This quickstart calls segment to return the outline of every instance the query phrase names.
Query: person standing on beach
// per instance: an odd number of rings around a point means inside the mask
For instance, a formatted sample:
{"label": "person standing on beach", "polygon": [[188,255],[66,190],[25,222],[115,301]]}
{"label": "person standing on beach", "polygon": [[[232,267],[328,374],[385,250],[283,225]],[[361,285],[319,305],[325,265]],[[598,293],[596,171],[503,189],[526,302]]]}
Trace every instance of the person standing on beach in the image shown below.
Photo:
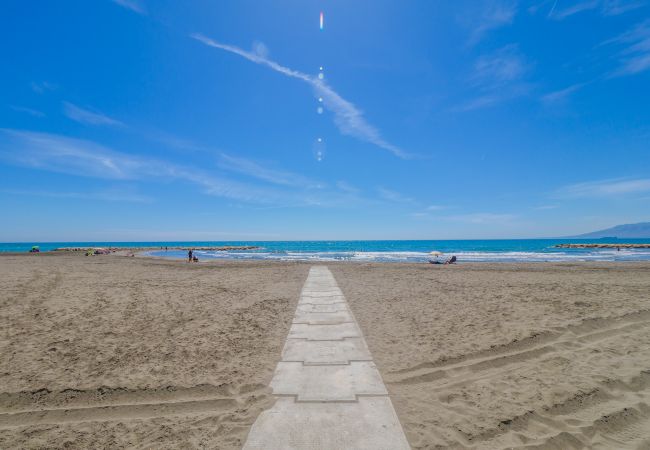
{"label": "person standing on beach", "polygon": [[193,253],[191,249],[189,249],[188,252],[188,262],[192,262],[193,258]]}

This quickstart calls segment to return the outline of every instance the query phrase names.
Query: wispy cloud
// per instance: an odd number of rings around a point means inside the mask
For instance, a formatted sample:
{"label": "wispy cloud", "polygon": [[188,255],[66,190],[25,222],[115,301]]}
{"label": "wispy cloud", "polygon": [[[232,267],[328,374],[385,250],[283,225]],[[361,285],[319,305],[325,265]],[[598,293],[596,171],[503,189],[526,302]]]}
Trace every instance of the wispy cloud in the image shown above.
{"label": "wispy cloud", "polygon": [[562,187],[555,192],[555,196],[562,198],[582,198],[591,197],[595,198],[628,196],[650,192],[650,178],[638,178],[634,179],[626,178],[619,178],[617,179],[610,179],[580,183],[573,184]]}
{"label": "wispy cloud", "polygon": [[587,1],[576,3],[564,8],[558,7],[558,3],[554,4],[554,7],[549,14],[549,17],[558,20],[562,20],[573,15],[586,11],[593,10],[598,8],[600,2],[597,0],[590,0]]}
{"label": "wispy cloud", "polygon": [[63,110],[65,115],[72,120],[84,124],[103,126],[124,126],[123,123],[115,119],[109,117],[101,113],[84,109],[68,102],[63,102]]}
{"label": "wispy cloud", "polygon": [[167,147],[179,150],[194,152],[201,152],[210,151],[210,149],[191,140],[181,137],[176,136],[165,131],[159,130],[149,130],[142,133],[149,140],[162,144]]}
{"label": "wispy cloud", "polygon": [[114,202],[125,202],[146,203],[153,202],[150,197],[144,196],[131,191],[120,189],[115,189],[93,192],[56,192],[48,190],[8,190],[4,189],[0,191],[12,195],[20,195],[41,197],[71,199],[94,200]]}
{"label": "wispy cloud", "polygon": [[191,37],[208,46],[226,51],[242,57],[254,63],[262,65],[286,76],[303,81],[312,87],[316,96],[321,97],[326,108],[334,113],[334,120],[341,133],[375,145],[401,158],[407,158],[408,154],[398,147],[385,140],[377,129],[366,120],[362,112],[352,103],[344,98],[335,91],[323,80],[311,75],[283,66],[267,57],[268,49],[260,53],[258,44],[256,52],[247,51],[235,46],[220,43],[200,34],[192,34]]}
{"label": "wispy cloud", "polygon": [[139,14],[146,14],[146,9],[144,5],[141,1],[135,0],[111,0],[115,3],[123,7]]}
{"label": "wispy cloud", "polygon": [[41,118],[46,116],[43,112],[33,109],[25,107],[17,106],[13,106],[12,104],[11,108],[15,111],[25,113],[35,117]]}
{"label": "wispy cloud", "polygon": [[271,168],[269,164],[262,163],[248,159],[231,156],[223,153],[219,155],[218,166],[222,169],[238,173],[274,184],[285,186],[312,188],[321,188],[322,184],[299,174]]}
{"label": "wispy cloud", "polygon": [[471,111],[485,108],[490,107],[499,103],[504,99],[500,96],[495,94],[496,95],[483,95],[460,104],[451,109],[455,112],[467,112]]}
{"label": "wispy cloud", "polygon": [[556,0],[547,17],[557,20],[562,20],[577,14],[589,11],[595,11],[604,16],[614,16],[623,14],[640,8],[646,5],[645,1],[623,0],[588,0],[564,6],[562,0]]}
{"label": "wispy cloud", "polygon": [[[0,160],[16,165],[84,177],[123,181],[150,181],[167,182],[174,181],[196,185],[204,194],[226,198],[243,202],[275,207],[344,206],[350,204],[350,196],[341,194],[331,190],[286,186],[282,189],[272,186],[251,184],[233,180],[197,167],[176,164],[163,160],[136,156],[114,150],[87,140],[77,139],[52,134],[6,129],[0,129]],[[261,176],[269,174],[257,174]]]}
{"label": "wispy cloud", "polygon": [[604,0],[602,3],[602,13],[607,16],[614,16],[622,14],[647,6],[647,1],[621,0]]}
{"label": "wispy cloud", "polygon": [[448,209],[451,207],[444,205],[430,205],[420,211],[417,211],[410,214],[412,217],[420,219],[432,219],[441,217],[440,212]]}
{"label": "wispy cloud", "polygon": [[464,20],[471,29],[471,32],[469,41],[470,45],[476,44],[483,39],[485,35],[491,31],[513,23],[515,17],[517,12],[517,1],[511,0],[506,1],[502,0],[491,0],[478,3],[471,2],[472,12],[465,16]]}
{"label": "wispy cloud", "polygon": [[619,76],[632,75],[640,73],[650,69],[650,19],[636,25],[626,32],[610,40],[606,41],[603,45],[615,45],[619,47],[620,51],[618,55],[619,61],[619,68],[612,73],[612,76]]}
{"label": "wispy cloud", "polygon": [[382,187],[378,187],[377,191],[380,197],[384,200],[396,203],[409,204],[413,204],[417,202],[412,198],[404,195],[398,192]]}
{"label": "wispy cloud", "polygon": [[261,189],[208,174],[199,169],[177,165],[159,160],[139,157],[115,151],[90,141],[65,137],[51,134],[12,130],[0,130],[6,139],[0,140],[0,158],[12,163],[33,168],[87,177],[117,180],[137,180],[182,181],[197,185],[202,188],[204,193],[248,202],[269,203],[282,200],[283,196],[271,189]]}
{"label": "wispy cloud", "polygon": [[511,224],[516,220],[518,216],[513,214],[489,213],[472,213],[470,214],[466,214],[450,216],[447,216],[448,219],[455,221],[481,225],[506,225]]}
{"label": "wispy cloud", "polygon": [[340,180],[336,182],[336,184],[337,188],[344,192],[348,193],[349,194],[356,195],[360,194],[361,190],[355,186],[354,186],[347,182],[342,180]]}
{"label": "wispy cloud", "polygon": [[493,106],[499,103],[528,93],[530,87],[521,80],[531,70],[531,65],[521,53],[516,45],[512,44],[501,48],[494,52],[479,57],[474,64],[473,71],[468,80],[470,85],[479,94],[474,98],[466,101],[455,107],[453,111],[469,111]]}
{"label": "wispy cloud", "polygon": [[545,10],[550,7],[551,14],[557,5],[558,0],[542,0],[541,2],[533,3],[527,7],[528,14],[536,14],[540,11]]}
{"label": "wispy cloud", "polygon": [[31,167],[76,175],[112,179],[134,179],[138,169],[147,167],[142,161],[124,154],[117,153],[97,144],[88,141],[63,137],[51,134],[12,130],[2,130],[2,134],[6,139],[0,140],[0,157],[8,161]]}
{"label": "wispy cloud", "polygon": [[435,213],[431,211],[420,211],[409,214],[410,216],[417,219],[434,220],[437,222],[442,222],[464,224],[472,226],[486,226],[509,227],[517,224],[520,218],[517,214],[503,213],[480,212],[474,213],[458,214],[452,215]]}
{"label": "wispy cloud", "polygon": [[470,79],[477,87],[491,89],[498,88],[517,80],[521,79],[528,70],[529,66],[524,57],[519,50],[518,46],[514,44],[510,44],[501,48],[494,52],[489,54],[483,55],[476,60],[474,67],[474,71]]}
{"label": "wispy cloud", "polygon": [[47,91],[55,90],[56,89],[56,85],[46,81],[42,81],[40,82],[31,82],[30,86],[33,92],[37,93],[38,94],[42,94],[46,92]]}
{"label": "wispy cloud", "polygon": [[565,101],[569,96],[583,87],[584,87],[585,83],[578,83],[563,89],[551,92],[546,94],[541,97],[541,101],[545,104],[549,106],[555,104]]}

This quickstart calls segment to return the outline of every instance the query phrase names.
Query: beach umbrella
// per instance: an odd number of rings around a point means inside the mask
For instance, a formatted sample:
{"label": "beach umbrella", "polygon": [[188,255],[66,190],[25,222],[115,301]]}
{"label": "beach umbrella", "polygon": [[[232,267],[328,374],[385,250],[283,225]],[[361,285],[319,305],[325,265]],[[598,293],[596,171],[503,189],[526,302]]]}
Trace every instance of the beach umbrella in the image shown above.
{"label": "beach umbrella", "polygon": [[443,253],[439,251],[433,251],[429,253],[431,254],[430,255],[437,257],[442,255]]}

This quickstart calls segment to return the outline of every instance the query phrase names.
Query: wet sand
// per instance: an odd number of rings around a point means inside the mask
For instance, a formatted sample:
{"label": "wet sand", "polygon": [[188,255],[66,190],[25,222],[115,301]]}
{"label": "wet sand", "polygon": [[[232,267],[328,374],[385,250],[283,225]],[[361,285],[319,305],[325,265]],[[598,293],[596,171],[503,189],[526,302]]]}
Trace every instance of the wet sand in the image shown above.
{"label": "wet sand", "polygon": [[[272,405],[268,385],[281,352],[310,264],[269,262],[219,262],[198,264],[110,255],[89,257],[77,254],[0,255],[0,448],[239,448],[259,413]],[[440,266],[404,264],[328,264],[361,327],[411,445],[415,448],[649,448],[650,444],[650,263],[510,264]]]}

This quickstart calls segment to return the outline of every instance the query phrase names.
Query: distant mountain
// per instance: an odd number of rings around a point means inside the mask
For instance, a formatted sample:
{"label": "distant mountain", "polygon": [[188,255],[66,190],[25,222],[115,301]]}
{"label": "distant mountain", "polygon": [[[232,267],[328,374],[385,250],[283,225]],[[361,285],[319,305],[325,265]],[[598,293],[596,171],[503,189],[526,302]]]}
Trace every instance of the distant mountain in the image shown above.
{"label": "distant mountain", "polygon": [[625,224],[619,225],[606,229],[575,236],[571,236],[571,238],[583,239],[614,238],[650,238],[650,222],[640,222],[642,223],[630,224]]}

